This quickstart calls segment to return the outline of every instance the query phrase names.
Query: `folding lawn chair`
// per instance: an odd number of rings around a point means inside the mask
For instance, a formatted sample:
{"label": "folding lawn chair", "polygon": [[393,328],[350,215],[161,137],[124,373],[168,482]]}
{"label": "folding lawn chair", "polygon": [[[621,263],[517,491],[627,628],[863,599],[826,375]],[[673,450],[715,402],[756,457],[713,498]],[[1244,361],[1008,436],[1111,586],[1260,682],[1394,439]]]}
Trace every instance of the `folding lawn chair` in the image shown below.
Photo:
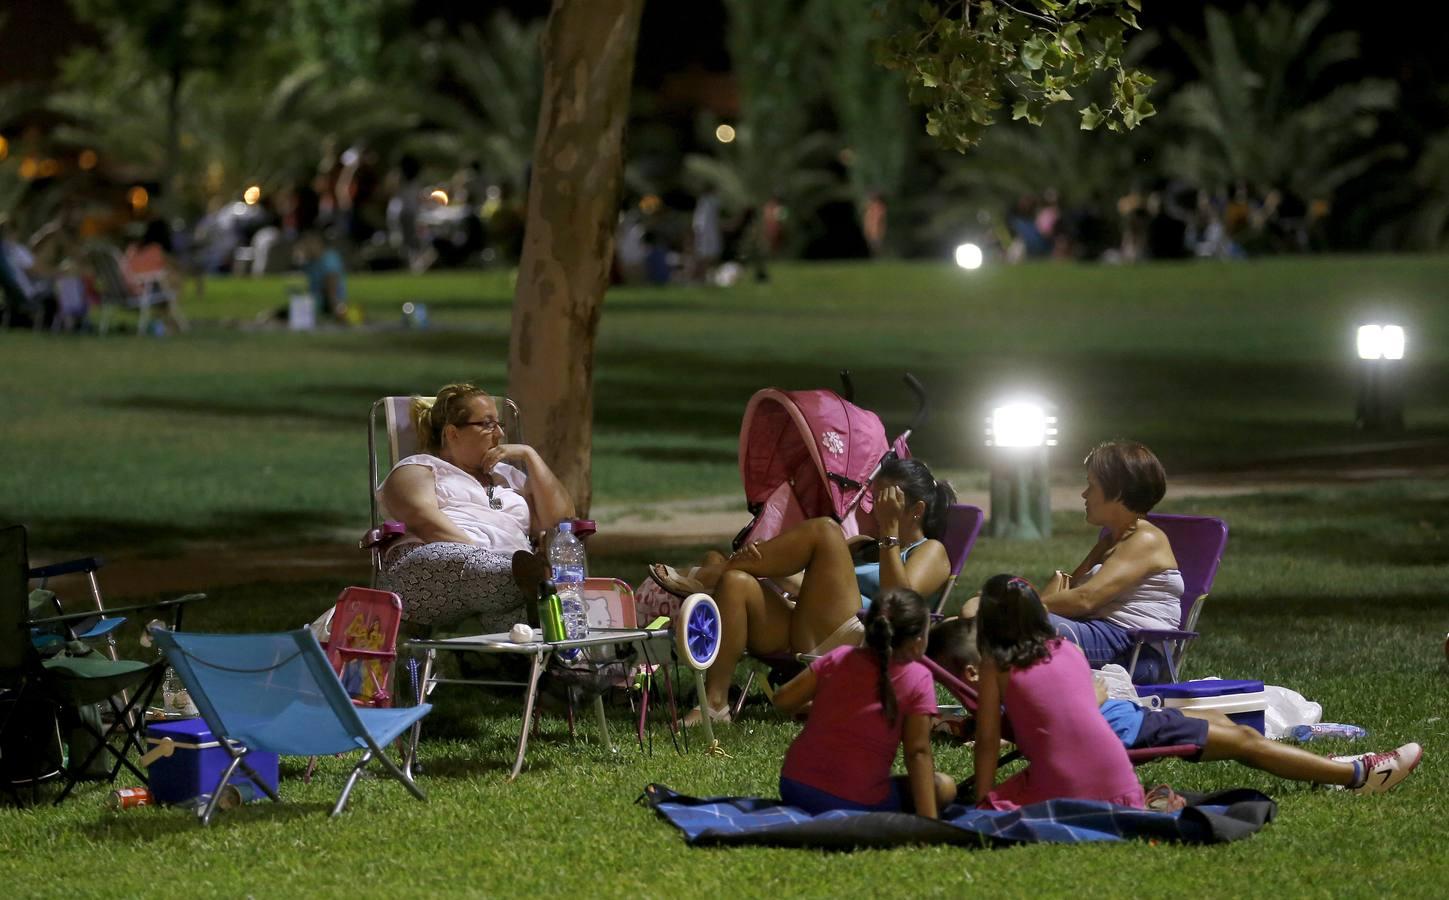
{"label": "folding lawn chair", "polygon": [[101,307],[98,325],[99,333],[103,335],[108,332],[115,309],[134,309],[139,311],[137,335],[145,335],[152,308],[164,305],[178,325],[184,329],[185,321],[176,294],[165,283],[161,272],[142,276],[138,289],[127,278],[121,258],[114,248],[97,244],[90,247],[84,252],[84,260],[94,274]]}
{"label": "folding lawn chair", "polygon": [[[377,492],[397,461],[419,452],[419,444],[412,417],[413,396],[388,396],[376,400],[370,408],[368,428],[368,492],[370,507],[370,528],[360,541],[359,548],[370,551],[372,559],[372,586],[376,587],[383,565],[383,556],[394,541],[407,533],[402,522],[382,521]],[[495,397],[504,433],[511,442],[523,441],[521,419],[516,403],[504,397]]]}
{"label": "folding lawn chair", "polygon": [[1177,683],[1187,647],[1198,635],[1196,625],[1218,569],[1228,539],[1228,526],[1221,518],[1168,514],[1148,514],[1147,519],[1167,535],[1184,581],[1184,590],[1181,600],[1181,621],[1178,629],[1133,629],[1128,632],[1135,643],[1128,670],[1135,680],[1135,668],[1144,645],[1153,647],[1164,657],[1170,682]]}
{"label": "folding lawn chair", "polygon": [[[958,579],[981,531],[985,514],[979,507],[955,503],[947,508],[946,528],[941,540],[947,552],[950,565],[950,572],[933,609],[933,614],[939,617],[944,609],[946,601]],[[752,655],[753,658],[765,664],[772,674],[782,674],[800,668],[800,661],[796,653]],[[756,672],[752,669],[731,711],[732,718],[739,716],[756,677]]]}
{"label": "folding lawn chair", "polygon": [[946,529],[942,539],[950,564],[950,573],[932,612],[939,615],[944,612],[946,602],[959,577],[979,535],[984,521],[984,511],[979,507],[962,504],[953,504],[947,508]]}
{"label": "folding lawn chair", "polygon": [[[104,750],[115,760],[107,779],[113,782],[123,766],[144,784],[147,777],[128,759],[131,749],[145,753],[140,738],[142,722],[136,711],[148,705],[162,678],[165,664],[107,658],[94,650],[76,650],[76,626],[97,620],[95,612],[65,613],[54,599],[59,615],[35,616],[30,606],[29,581],[37,573],[56,574],[57,569],[94,563],[94,559],[34,570],[28,567],[27,535],[23,525],[0,528],[0,688],[9,693],[11,714],[25,701],[38,700],[53,707],[75,709],[105,704],[112,719],[104,731],[82,716],[77,720],[94,741],[88,753],[81,761],[70,760],[65,787],[54,802],[62,803]],[[113,614],[170,608],[178,625],[184,604],[204,596],[197,594],[162,602],[109,610]],[[58,631],[65,639],[58,643],[71,645],[68,653],[43,638]],[[0,720],[0,733],[10,723]],[[120,738],[119,749],[111,742]],[[42,651],[58,651],[46,656]]]}
{"label": "folding lawn chair", "polygon": [[425,794],[381,749],[432,710],[429,704],[400,709],[356,708],[309,628],[284,633],[240,635],[183,633],[154,629],[151,633],[186,686],[206,723],[231,758],[200,818],[207,825],[222,795],[221,790],[238,767],[274,802],[281,799],[245,761],[246,753],[256,751],[289,756],[318,756],[362,751],[331,813],[340,815],[362,770],[375,758],[419,800],[426,800]]}

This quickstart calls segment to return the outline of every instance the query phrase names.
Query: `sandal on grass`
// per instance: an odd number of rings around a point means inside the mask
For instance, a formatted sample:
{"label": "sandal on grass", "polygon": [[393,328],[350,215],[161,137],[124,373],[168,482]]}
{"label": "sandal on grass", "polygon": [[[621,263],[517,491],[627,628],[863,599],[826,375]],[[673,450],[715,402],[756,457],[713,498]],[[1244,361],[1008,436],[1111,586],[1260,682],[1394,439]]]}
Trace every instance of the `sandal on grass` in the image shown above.
{"label": "sandal on grass", "polygon": [[696,579],[681,573],[672,567],[664,564],[651,564],[649,570],[651,579],[666,591],[680,598],[685,598],[694,593],[708,593],[704,584]]}
{"label": "sandal on grass", "polygon": [[[679,725],[683,728],[695,727],[703,722],[705,706],[696,706],[681,719]],[[729,724],[732,720],[732,715],[727,704],[724,708],[717,709],[709,708],[708,713],[711,723]]]}

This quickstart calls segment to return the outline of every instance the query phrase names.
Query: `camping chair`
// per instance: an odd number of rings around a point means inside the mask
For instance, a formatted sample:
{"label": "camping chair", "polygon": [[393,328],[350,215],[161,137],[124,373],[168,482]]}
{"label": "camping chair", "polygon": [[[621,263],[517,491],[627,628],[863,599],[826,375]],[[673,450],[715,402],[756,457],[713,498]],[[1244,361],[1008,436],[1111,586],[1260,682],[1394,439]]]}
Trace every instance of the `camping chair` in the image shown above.
{"label": "camping chair", "polygon": [[1168,514],[1148,514],[1147,519],[1166,534],[1183,577],[1184,591],[1181,600],[1181,621],[1178,629],[1133,629],[1128,632],[1135,643],[1127,671],[1135,679],[1135,670],[1141,650],[1147,645],[1155,649],[1164,657],[1170,682],[1177,683],[1188,644],[1198,637],[1196,625],[1227,544],[1228,526],[1221,518]]}
{"label": "camping chair", "polygon": [[[372,560],[372,585],[375,589],[382,571],[384,555],[397,539],[407,533],[404,524],[396,521],[383,521],[377,494],[383,482],[398,461],[418,452],[419,445],[411,414],[413,396],[387,396],[379,399],[372,404],[369,415],[368,432],[370,527],[359,543],[359,547],[370,552]],[[504,434],[513,442],[523,441],[521,418],[516,403],[504,397],[495,397]]]}
{"label": "camping chair", "polygon": [[424,792],[381,750],[431,710],[429,703],[397,710],[355,707],[309,628],[285,633],[240,635],[182,633],[156,628],[151,633],[189,691],[209,729],[231,758],[199,819],[207,826],[226,785],[238,766],[266,796],[280,803],[280,798],[244,760],[251,750],[290,756],[318,756],[363,750],[332,811],[333,817],[341,813],[362,770],[375,758],[419,800],[427,800]]}
{"label": "camping chair", "polygon": [[148,273],[138,277],[139,289],[133,287],[131,280],[127,277],[120,254],[112,247],[96,244],[85,250],[84,261],[95,275],[95,285],[101,308],[98,325],[99,333],[103,335],[108,332],[113,314],[117,308],[139,310],[137,336],[146,334],[152,307],[165,305],[178,327],[184,330],[186,326],[176,293],[166,285],[163,273]]}
{"label": "camping chair", "polygon": [[[43,657],[35,639],[36,628],[42,632],[59,628],[75,641],[74,625],[95,619],[95,613],[86,612],[40,617],[31,615],[27,539],[25,526],[16,525],[0,529],[0,687],[11,691],[12,713],[26,697],[73,710],[106,703],[111,713],[111,725],[103,731],[81,716],[79,722],[95,741],[88,754],[78,763],[71,759],[64,788],[54,803],[62,802],[101,753],[105,749],[115,761],[107,779],[113,782],[123,766],[144,784],[147,777],[127,758],[132,748],[142,755],[140,718],[134,711],[145,707],[160,684],[165,667],[163,663],[109,659],[94,651]],[[176,599],[109,611],[113,613],[128,613],[156,609],[171,609],[178,625],[184,604],[205,595],[190,595]],[[118,738],[122,741],[119,750],[111,743]],[[9,721],[0,721],[1,732]]]}
{"label": "camping chair", "polygon": [[[950,692],[971,714],[976,712],[978,699],[976,689],[929,658],[924,656],[919,661],[930,670],[935,681]],[[1164,747],[1128,749],[1127,754],[1134,766],[1164,758],[1191,758],[1200,752],[1201,748],[1194,745],[1173,745]],[[1020,758],[1020,750],[1012,750],[1002,756],[1000,761],[1002,765]],[[1010,721],[1002,719],[1002,740],[1012,741]]]}
{"label": "camping chair", "polygon": [[[948,597],[964,567],[983,525],[984,513],[980,507],[962,504],[953,504],[947,508],[946,528],[941,540],[947,552],[950,565],[950,572],[933,610],[933,617],[940,617]],[[753,655],[753,658],[767,665],[772,673],[782,673],[798,669],[801,663],[796,653]],[[757,673],[752,669],[731,711],[732,718],[740,715]]]}
{"label": "camping chair", "polygon": [[942,540],[947,551],[950,564],[950,574],[932,611],[937,615],[942,615],[948,598],[972,550],[983,525],[984,513],[980,507],[962,504],[953,504],[947,508],[946,530]]}

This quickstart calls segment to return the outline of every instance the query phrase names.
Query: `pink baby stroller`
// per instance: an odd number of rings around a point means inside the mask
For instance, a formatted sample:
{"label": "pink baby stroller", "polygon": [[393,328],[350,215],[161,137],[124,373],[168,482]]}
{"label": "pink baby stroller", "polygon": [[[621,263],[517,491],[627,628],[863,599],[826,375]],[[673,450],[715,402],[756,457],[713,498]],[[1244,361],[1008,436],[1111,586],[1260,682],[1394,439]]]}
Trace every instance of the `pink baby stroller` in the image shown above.
{"label": "pink baby stroller", "polygon": [[909,459],[908,437],[924,422],[927,412],[926,394],[920,382],[908,372],[903,380],[918,400],[918,409],[909,427],[892,442],[888,442],[883,424],[876,414],[853,404],[853,387],[848,370],[841,372],[844,395],[828,390],[786,391],[770,388],[755,392],[746,408],[740,434],[739,463],[748,508],[754,518],[734,539],[735,550],[752,541],[766,540],[807,519],[828,516],[840,522],[847,537],[872,530],[870,484],[889,454]]}

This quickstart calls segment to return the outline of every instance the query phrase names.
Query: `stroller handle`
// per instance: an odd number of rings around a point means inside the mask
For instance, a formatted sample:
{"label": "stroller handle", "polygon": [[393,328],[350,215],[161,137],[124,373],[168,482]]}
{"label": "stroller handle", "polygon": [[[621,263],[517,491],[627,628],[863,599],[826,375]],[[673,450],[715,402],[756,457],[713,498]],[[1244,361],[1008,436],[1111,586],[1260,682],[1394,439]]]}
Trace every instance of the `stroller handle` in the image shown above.
{"label": "stroller handle", "polygon": [[929,408],[927,392],[919,380],[911,372],[906,372],[903,378],[904,382],[917,399],[917,410],[906,431],[907,436],[919,428],[928,420]]}

